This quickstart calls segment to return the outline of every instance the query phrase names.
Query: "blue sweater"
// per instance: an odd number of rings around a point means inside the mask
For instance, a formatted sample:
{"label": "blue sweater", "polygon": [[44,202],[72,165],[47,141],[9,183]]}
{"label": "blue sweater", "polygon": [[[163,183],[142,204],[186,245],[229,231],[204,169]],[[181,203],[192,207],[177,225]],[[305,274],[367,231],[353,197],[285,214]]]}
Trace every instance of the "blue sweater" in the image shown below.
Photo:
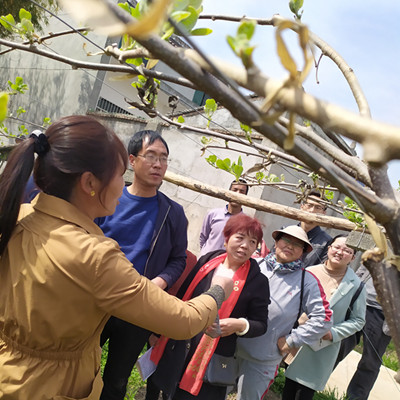
{"label": "blue sweater", "polygon": [[[183,210],[182,206],[172,200],[162,193],[157,191],[156,199],[158,206],[158,210],[152,230],[146,256],[144,263],[138,260],[138,266],[142,264],[141,270],[143,275],[151,279],[159,276],[167,282],[168,288],[172,286],[182,273],[184,269],[186,261],[187,235],[187,220]],[[137,220],[137,216],[130,216],[125,213],[123,217],[124,221],[120,231],[125,235],[124,226],[129,226],[131,220]],[[151,216],[147,219],[142,219],[141,226],[134,227],[141,233],[146,224],[151,226]],[[96,222],[100,227],[107,224],[107,217],[96,220]],[[154,198],[142,198],[135,196],[138,199],[144,199],[150,203]],[[131,262],[135,265],[135,259],[130,259]],[[131,246],[135,246],[135,241],[132,241]],[[124,248],[127,245],[125,240]],[[137,236],[142,239],[141,235]]]}

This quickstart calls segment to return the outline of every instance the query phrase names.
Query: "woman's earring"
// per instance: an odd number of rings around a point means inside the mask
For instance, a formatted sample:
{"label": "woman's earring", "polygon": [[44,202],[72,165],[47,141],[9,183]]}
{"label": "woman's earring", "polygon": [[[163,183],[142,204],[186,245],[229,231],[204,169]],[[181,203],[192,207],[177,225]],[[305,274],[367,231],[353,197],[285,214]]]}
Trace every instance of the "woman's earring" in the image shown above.
{"label": "woman's earring", "polygon": [[93,189],[90,193],[90,196],[93,197],[95,196],[95,192]]}

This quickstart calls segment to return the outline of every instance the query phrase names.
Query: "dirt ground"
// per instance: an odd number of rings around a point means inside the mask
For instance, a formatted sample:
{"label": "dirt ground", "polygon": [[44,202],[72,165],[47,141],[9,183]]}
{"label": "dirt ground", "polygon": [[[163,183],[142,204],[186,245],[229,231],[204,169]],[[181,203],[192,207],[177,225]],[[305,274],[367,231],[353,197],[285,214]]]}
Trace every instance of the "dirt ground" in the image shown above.
{"label": "dirt ground", "polygon": [[[279,400],[281,399],[280,395],[277,394],[270,390],[265,397],[264,400]],[[145,394],[146,388],[144,387],[140,389],[139,390],[135,397],[135,400],[144,400],[145,398]],[[227,400],[236,400],[236,395],[233,393],[232,393],[228,396]],[[159,400],[162,400],[162,398],[160,395]]]}

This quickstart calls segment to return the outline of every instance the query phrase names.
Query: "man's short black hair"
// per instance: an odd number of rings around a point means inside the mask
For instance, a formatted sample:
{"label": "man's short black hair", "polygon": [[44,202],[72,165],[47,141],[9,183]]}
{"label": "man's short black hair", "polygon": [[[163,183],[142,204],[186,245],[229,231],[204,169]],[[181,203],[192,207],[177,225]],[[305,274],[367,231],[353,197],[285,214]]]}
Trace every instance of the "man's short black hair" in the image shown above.
{"label": "man's short black hair", "polygon": [[229,190],[231,190],[233,185],[242,185],[246,186],[246,196],[248,193],[249,187],[246,180],[242,178],[240,178],[237,180],[232,181],[230,185]]}
{"label": "man's short black hair", "polygon": [[311,190],[307,195],[307,197],[312,196],[317,197],[323,199],[323,196],[322,196],[320,191],[316,190]]}
{"label": "man's short black hair", "polygon": [[153,144],[156,140],[160,140],[166,148],[168,154],[169,154],[169,150],[168,146],[166,142],[163,138],[158,132],[151,130],[143,130],[135,133],[131,138],[128,145],[128,154],[133,154],[131,155],[137,156],[140,151],[142,150],[143,146],[143,141],[148,138],[148,143],[149,145]]}

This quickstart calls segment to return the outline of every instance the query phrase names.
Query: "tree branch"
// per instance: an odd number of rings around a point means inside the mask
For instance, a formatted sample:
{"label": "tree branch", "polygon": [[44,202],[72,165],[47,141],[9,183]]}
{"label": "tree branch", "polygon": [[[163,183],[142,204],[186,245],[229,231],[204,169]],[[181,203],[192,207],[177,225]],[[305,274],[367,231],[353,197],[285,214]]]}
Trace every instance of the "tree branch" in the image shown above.
{"label": "tree branch", "polygon": [[142,48],[138,48],[136,49],[123,51],[119,49],[116,45],[110,45],[112,46],[107,46],[105,49],[106,54],[110,55],[117,59],[117,60],[121,62],[125,62],[127,59],[134,58],[140,58],[144,57],[149,58],[153,58],[152,56],[146,49]]}
{"label": "tree branch", "polygon": [[[271,93],[279,91],[275,105],[278,109],[291,111],[317,123],[324,130],[332,130],[358,142],[364,145],[364,157],[366,161],[375,164],[381,165],[393,159],[399,159],[400,149],[400,128],[372,120],[353,113],[341,107],[320,100],[304,92],[300,87],[283,87],[282,83],[267,77],[255,67],[248,71],[243,68],[237,67],[212,57],[212,61],[232,79],[245,88],[253,91],[260,96],[266,97]],[[207,63],[192,49],[183,50],[185,57],[191,59],[207,71],[212,71]],[[254,126],[259,121],[252,121]]]}
{"label": "tree branch", "polygon": [[[339,54],[330,46],[324,41],[312,32],[309,30],[309,40],[313,43],[321,50],[322,54],[330,58],[335,63],[346,79],[357,103],[361,115],[366,116],[370,116],[370,112],[367,100],[357,79],[353,71]],[[200,15],[198,19],[210,19],[213,21],[220,20],[232,22],[240,22],[242,19],[255,21],[259,25],[264,25],[276,26],[278,22],[279,22],[285,19],[279,15],[275,15],[270,19],[260,19],[243,16],[244,17],[238,17],[218,15]],[[294,27],[293,30],[297,31]]]}
{"label": "tree branch", "polygon": [[225,134],[220,133],[213,130],[194,127],[186,124],[175,121],[165,116],[158,112],[158,116],[165,121],[172,125],[176,126],[181,129],[185,129],[191,131],[203,134],[203,135],[210,136],[222,139],[226,141],[230,141],[241,144],[245,146],[249,146],[254,148],[265,153],[274,155],[281,158],[293,163],[303,166],[306,165],[296,158],[286,153],[253,142],[251,144],[237,136]]}
{"label": "tree branch", "polygon": [[[322,138],[313,131],[311,127],[304,127],[298,124],[295,124],[296,133],[301,137],[305,138],[327,154],[329,156],[340,161],[344,165],[348,168],[348,172],[351,171],[353,176],[371,188],[372,183],[369,175],[367,166],[357,157],[348,155]],[[286,128],[288,128],[289,122],[287,118],[280,117],[279,122]]]}
{"label": "tree branch", "polygon": [[184,78],[175,76],[168,75],[163,73],[143,68],[138,68],[134,66],[94,63],[84,62],[53,53],[45,50],[40,49],[32,45],[26,45],[19,43],[9,41],[4,39],[0,39],[0,44],[11,48],[28,52],[64,63],[71,66],[74,69],[84,69],[122,73],[137,75],[141,75],[178,84],[193,89],[197,89],[191,82]]}
{"label": "tree branch", "polygon": [[164,177],[164,180],[197,192],[228,201],[234,201],[251,208],[261,211],[300,221],[311,223],[316,223],[321,226],[348,231],[356,230],[360,231],[364,230],[352,222],[343,218],[331,217],[320,214],[315,214],[279,204],[241,194],[210,185],[172,173],[173,172],[167,171]]}

